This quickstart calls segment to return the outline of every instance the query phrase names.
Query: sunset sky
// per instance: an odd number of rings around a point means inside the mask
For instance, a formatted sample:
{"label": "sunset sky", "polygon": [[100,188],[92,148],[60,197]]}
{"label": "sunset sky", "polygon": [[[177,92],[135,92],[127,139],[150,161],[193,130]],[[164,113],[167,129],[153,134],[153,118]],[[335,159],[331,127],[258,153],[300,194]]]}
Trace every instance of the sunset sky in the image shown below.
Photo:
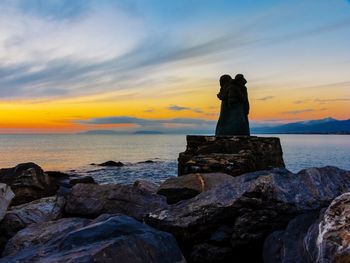
{"label": "sunset sky", "polygon": [[243,73],[248,81],[247,85],[251,106],[250,119],[253,125],[276,124],[329,117],[340,119],[350,119],[350,2],[345,0],[173,0],[0,0],[0,133],[33,133],[80,132],[88,130],[115,130],[125,132],[140,130],[182,131],[187,130],[211,130],[218,117],[220,102],[215,95],[219,89],[218,78],[223,74]]}

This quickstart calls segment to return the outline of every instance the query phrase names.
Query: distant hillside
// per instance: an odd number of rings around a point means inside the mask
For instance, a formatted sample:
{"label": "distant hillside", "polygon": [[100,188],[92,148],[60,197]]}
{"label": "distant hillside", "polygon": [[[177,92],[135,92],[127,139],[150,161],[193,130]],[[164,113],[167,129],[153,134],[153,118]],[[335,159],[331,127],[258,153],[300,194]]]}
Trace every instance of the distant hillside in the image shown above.
{"label": "distant hillside", "polygon": [[269,127],[260,127],[252,128],[252,133],[262,133],[269,134],[273,133],[282,134],[350,134],[350,120],[338,120],[331,118],[326,118],[326,119],[306,121],[300,122],[291,123],[277,126]]}

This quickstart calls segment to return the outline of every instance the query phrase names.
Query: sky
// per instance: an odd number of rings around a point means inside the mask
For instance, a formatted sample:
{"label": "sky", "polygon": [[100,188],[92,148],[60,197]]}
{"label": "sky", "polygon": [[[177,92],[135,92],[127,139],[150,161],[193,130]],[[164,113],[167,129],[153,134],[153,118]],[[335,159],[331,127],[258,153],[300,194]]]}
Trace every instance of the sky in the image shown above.
{"label": "sky", "polygon": [[243,73],[248,81],[247,85],[251,107],[249,118],[252,126],[273,125],[291,122],[331,117],[342,120],[350,118],[350,2],[346,0],[175,0],[1,0],[0,8],[0,133],[75,133],[90,130],[114,130],[120,132],[133,132],[137,130],[153,130],[169,132],[213,131],[219,114],[220,102],[216,96],[219,89],[219,77],[224,74]]}

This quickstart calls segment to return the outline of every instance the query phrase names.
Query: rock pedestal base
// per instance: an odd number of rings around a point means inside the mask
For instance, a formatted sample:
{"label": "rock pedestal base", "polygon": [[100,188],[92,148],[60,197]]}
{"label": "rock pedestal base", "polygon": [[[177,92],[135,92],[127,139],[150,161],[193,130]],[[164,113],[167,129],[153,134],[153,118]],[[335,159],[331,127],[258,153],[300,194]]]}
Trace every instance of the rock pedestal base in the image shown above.
{"label": "rock pedestal base", "polygon": [[239,136],[189,136],[187,138],[187,146],[186,151],[180,154],[178,160],[178,174],[181,175],[192,173],[207,173],[220,172],[236,176],[240,175],[244,173],[280,167],[285,167],[282,150],[279,138],[273,137]]}

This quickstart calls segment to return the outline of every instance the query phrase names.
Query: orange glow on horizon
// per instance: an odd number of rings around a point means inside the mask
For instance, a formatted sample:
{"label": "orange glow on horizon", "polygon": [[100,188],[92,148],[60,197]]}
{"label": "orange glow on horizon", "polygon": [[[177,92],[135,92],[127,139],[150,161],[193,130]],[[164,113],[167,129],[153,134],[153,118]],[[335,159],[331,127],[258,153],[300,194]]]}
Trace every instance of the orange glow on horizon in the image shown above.
{"label": "orange glow on horizon", "polygon": [[[26,100],[16,101],[6,101],[0,102],[0,109],[2,113],[0,117],[0,133],[25,133],[29,132],[38,133],[75,133],[89,130],[106,129],[124,129],[138,127],[133,124],[84,124],[80,122],[88,119],[118,116],[124,116],[147,119],[192,118],[210,120],[216,120],[219,114],[220,102],[216,97],[218,87],[212,83],[205,85],[201,84],[193,88],[190,92],[183,87],[174,88],[178,93],[173,94],[157,95],[157,90],[151,94],[132,96],[125,95],[121,96],[119,92],[72,98],[37,101]],[[295,120],[319,119],[329,117],[340,119],[348,119],[348,101],[331,101],[324,103],[310,99],[301,104],[294,103],[302,97],[313,97],[315,91],[305,90],[294,92],[282,91],[274,97],[269,99],[261,99],[267,93],[260,89],[248,85],[251,109],[250,121],[263,121],[275,119],[287,120],[284,122],[291,122]],[[329,90],[323,89],[317,93],[317,97],[326,99],[330,97]],[[176,111],[168,109],[170,105],[180,105],[191,109]],[[341,92],[333,91],[331,97],[341,96]]]}

